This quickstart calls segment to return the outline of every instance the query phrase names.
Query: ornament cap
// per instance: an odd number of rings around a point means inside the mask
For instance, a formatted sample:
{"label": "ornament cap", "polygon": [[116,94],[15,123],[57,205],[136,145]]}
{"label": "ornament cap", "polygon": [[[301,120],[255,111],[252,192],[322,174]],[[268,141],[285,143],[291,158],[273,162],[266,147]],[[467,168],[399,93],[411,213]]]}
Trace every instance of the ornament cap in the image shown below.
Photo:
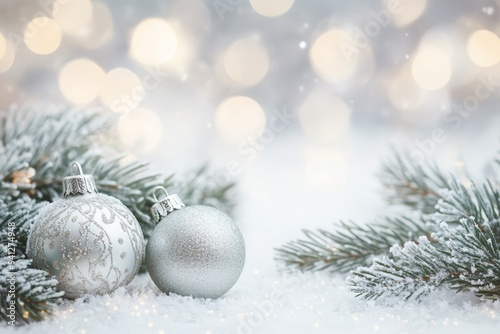
{"label": "ornament cap", "polygon": [[[98,193],[96,185],[93,176],[89,174],[84,174],[81,165],[77,162],[73,162],[71,165],[71,176],[68,176],[63,179],[63,197],[74,196],[78,195]],[[77,167],[79,174],[77,175],[74,174],[74,169],[75,165]]]}
{"label": "ornament cap", "polygon": [[[153,191],[153,196],[156,203],[151,207],[151,213],[155,222],[159,222],[162,218],[167,216],[167,215],[175,210],[182,209],[185,205],[177,194],[169,195],[165,188],[161,186],[156,186]],[[166,195],[159,201],[156,194],[160,189]]]}

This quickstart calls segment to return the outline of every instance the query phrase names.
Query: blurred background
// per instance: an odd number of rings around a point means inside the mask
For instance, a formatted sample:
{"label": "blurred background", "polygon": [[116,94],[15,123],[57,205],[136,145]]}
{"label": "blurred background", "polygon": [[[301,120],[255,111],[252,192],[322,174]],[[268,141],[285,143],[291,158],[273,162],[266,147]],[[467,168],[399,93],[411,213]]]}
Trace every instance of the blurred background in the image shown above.
{"label": "blurred background", "polygon": [[498,148],[500,117],[498,106],[500,99],[500,0],[376,0],[333,1],[329,0],[143,0],[1,0],[0,5],[0,110],[7,110],[11,104],[69,105],[84,108],[106,108],[118,114],[117,130],[121,143],[132,156],[151,161],[159,168],[171,172],[182,172],[208,162],[218,170],[213,182],[238,181],[239,218],[249,247],[249,269],[256,274],[272,262],[272,248],[297,235],[301,227],[325,227],[336,219],[368,220],[385,211],[375,175],[383,159],[390,156],[390,145],[406,147],[416,159],[435,159],[451,170],[465,175],[464,163],[472,175],[484,176],[491,172],[488,164]]}

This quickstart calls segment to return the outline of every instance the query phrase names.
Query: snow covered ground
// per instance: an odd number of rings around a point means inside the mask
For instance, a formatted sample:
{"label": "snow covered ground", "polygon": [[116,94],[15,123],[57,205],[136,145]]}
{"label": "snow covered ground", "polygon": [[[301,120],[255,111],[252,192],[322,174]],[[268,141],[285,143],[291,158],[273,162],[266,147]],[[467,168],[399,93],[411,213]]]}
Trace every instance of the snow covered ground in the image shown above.
{"label": "snow covered ground", "polygon": [[59,308],[54,317],[44,322],[24,327],[19,331],[10,328],[2,333],[199,333],[344,333],[452,333],[498,333],[500,326],[500,303],[480,302],[471,295],[458,295],[450,291],[440,291],[420,304],[400,302],[391,306],[382,307],[373,302],[364,302],[356,299],[346,290],[342,278],[324,274],[304,274],[285,277],[274,274],[248,273],[224,298],[217,300],[198,300],[186,297],[163,295],[155,288],[147,275],[142,275],[126,288],[122,288],[107,296],[93,296],[72,302],[66,301]]}
{"label": "snow covered ground", "polygon": [[[244,165],[239,180],[239,207],[236,218],[242,229],[247,244],[247,262],[241,278],[230,292],[218,300],[203,300],[161,294],[146,274],[138,276],[128,287],[124,287],[107,296],[91,296],[74,301],[64,301],[57,309],[54,316],[45,321],[20,328],[0,328],[1,333],[122,333],[249,333],[427,333],[500,333],[500,302],[482,302],[469,293],[457,294],[451,291],[441,290],[429,296],[420,303],[393,301],[390,305],[360,300],[347,290],[342,276],[326,273],[280,274],[273,259],[273,248],[291,239],[300,237],[300,228],[328,228],[333,220],[350,219],[362,222],[370,220],[386,211],[380,195],[380,188],[374,175],[379,170],[381,158],[387,157],[387,133],[354,136],[345,151],[345,160],[321,151],[310,156],[308,145],[294,138],[281,138],[264,149],[256,160]],[[492,157],[497,144],[497,132],[493,129],[477,136],[472,146],[463,145],[459,151],[474,173],[481,175],[483,163]],[[446,147],[437,151],[438,157],[450,166],[456,157],[443,155],[459,143],[450,141]]]}

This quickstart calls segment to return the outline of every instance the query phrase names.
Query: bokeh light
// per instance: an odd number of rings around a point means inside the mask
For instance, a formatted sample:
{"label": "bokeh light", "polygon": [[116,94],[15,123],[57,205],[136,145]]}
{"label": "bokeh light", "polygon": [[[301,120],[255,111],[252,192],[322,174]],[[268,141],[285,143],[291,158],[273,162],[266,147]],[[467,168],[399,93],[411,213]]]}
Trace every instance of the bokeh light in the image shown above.
{"label": "bokeh light", "polygon": [[6,41],[2,33],[0,33],[0,61],[5,54],[6,50]]}
{"label": "bokeh light", "polygon": [[402,0],[398,1],[390,0],[385,0],[386,8],[391,3],[398,3],[400,12],[392,16],[394,21],[394,25],[398,27],[404,27],[409,25],[413,23],[420,18],[425,11],[427,7],[427,0]]}
{"label": "bokeh light", "polygon": [[113,36],[114,30],[113,18],[108,6],[100,2],[95,1],[93,4],[93,12],[92,19],[87,28],[81,32],[78,36],[73,36],[80,46],[86,49],[95,49],[102,46]]}
{"label": "bokeh light", "polygon": [[184,82],[189,79],[190,69],[192,65],[193,60],[196,59],[197,54],[197,50],[196,39],[191,36],[181,32],[175,31],[177,38],[177,45],[176,50],[173,57],[169,61],[158,66],[159,72],[167,74],[172,77],[175,77],[179,79]]}
{"label": "bokeh light", "polygon": [[177,37],[175,32],[168,21],[158,18],[149,18],[139,23],[135,28],[133,32],[130,47],[131,56],[142,64],[151,66],[163,64],[171,60],[176,52],[177,46]]}
{"label": "bokeh light", "polygon": [[87,104],[94,100],[98,95],[105,78],[105,73],[101,67],[89,59],[82,58],[74,60],[66,64],[61,70],[59,74],[59,87],[64,97],[72,103],[80,105],[83,104]]}
{"label": "bokeh light", "polygon": [[0,73],[3,73],[9,70],[12,66],[14,62],[15,58],[15,49],[11,42],[9,40],[5,40],[5,49],[4,53],[2,57],[0,57]]}
{"label": "bokeh light", "polygon": [[471,34],[468,40],[467,45],[467,51],[470,58],[477,66],[484,67],[489,67],[497,64],[500,60],[500,40],[498,36],[494,33],[490,31],[486,30],[478,30]]}
{"label": "bokeh light", "polygon": [[350,122],[350,110],[343,100],[333,95],[322,92],[312,92],[307,98],[299,109],[300,124],[307,135],[314,140],[323,143],[330,143],[342,138],[348,133]]}
{"label": "bokeh light", "polygon": [[53,18],[60,26],[63,33],[72,36],[77,36],[85,34],[92,19],[93,13],[93,6],[91,0],[72,0],[68,1],[55,1],[53,5],[52,14]]}
{"label": "bokeh light", "polygon": [[306,151],[305,158],[305,170],[307,183],[312,187],[333,192],[340,190],[343,185],[346,184],[348,176],[348,167],[347,160],[344,155],[335,149],[318,147],[314,147]]}
{"label": "bokeh light", "polygon": [[291,8],[294,3],[294,0],[275,0],[271,1],[267,0],[249,0],[252,7],[256,12],[264,16],[273,17],[281,15],[287,12]]}
{"label": "bokeh light", "polygon": [[342,30],[334,29],[321,34],[314,42],[309,53],[311,64],[315,72],[323,79],[330,82],[339,82],[347,79],[353,75],[358,67],[360,51],[358,45],[348,33]]}
{"label": "bokeh light", "polygon": [[403,115],[407,115],[409,111],[417,110],[418,108],[422,107],[426,100],[427,99],[428,91],[423,89],[419,86],[416,83],[413,79],[410,68],[405,65],[405,68],[394,74],[389,80],[387,91],[388,98],[393,107],[403,112]]}
{"label": "bokeh light", "polygon": [[145,96],[145,91],[140,79],[135,73],[125,68],[117,68],[108,72],[105,76],[101,91],[99,95],[100,99],[104,106],[115,112],[124,112],[136,109]]}
{"label": "bokeh light", "polygon": [[449,55],[444,49],[434,45],[421,45],[419,48],[413,60],[411,69],[412,75],[416,83],[421,87],[428,90],[436,90],[445,86],[450,80],[452,73],[452,67]]}
{"label": "bokeh light", "polygon": [[269,65],[269,59],[266,49],[258,42],[251,39],[242,39],[234,42],[225,53],[224,60],[224,67],[228,75],[235,81],[244,85],[254,85],[261,81],[267,73]]}
{"label": "bokeh light", "polygon": [[163,127],[161,118],[151,110],[141,107],[126,113],[120,117],[117,130],[120,140],[126,148],[137,154],[141,153],[142,154],[151,152],[156,148],[162,137]]}
{"label": "bokeh light", "polygon": [[215,124],[218,132],[227,142],[238,144],[250,138],[259,136],[263,130],[266,124],[266,116],[261,106],[254,100],[245,96],[233,96],[220,103],[215,112]]}
{"label": "bokeh light", "polygon": [[47,55],[52,53],[57,50],[61,42],[62,33],[58,23],[52,19],[47,17],[38,17],[35,18],[27,24],[24,30],[24,41],[27,47],[34,53],[41,55]]}

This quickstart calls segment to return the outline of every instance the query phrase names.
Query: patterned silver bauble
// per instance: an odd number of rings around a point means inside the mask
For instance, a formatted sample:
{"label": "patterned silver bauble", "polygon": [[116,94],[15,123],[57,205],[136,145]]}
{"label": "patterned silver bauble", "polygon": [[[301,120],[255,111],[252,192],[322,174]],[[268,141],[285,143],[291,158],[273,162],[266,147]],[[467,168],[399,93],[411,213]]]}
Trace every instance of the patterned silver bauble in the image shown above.
{"label": "patterned silver bauble", "polygon": [[118,199],[98,193],[92,175],[83,175],[80,165],[76,163],[81,175],[66,177],[63,182],[63,198],[46,206],[37,217],[29,235],[27,249],[28,256],[32,259],[34,267],[45,270],[58,279],[58,289],[65,292],[65,297],[73,299],[86,294],[103,294],[110,293],[118,287],[129,283],[138,271],[142,260],[144,249],[144,240],[141,227],[131,212]]}
{"label": "patterned silver bauble", "polygon": [[167,197],[157,202],[152,208],[152,213],[155,220],[159,222],[149,239],[146,249],[146,263],[150,276],[158,288],[164,292],[203,298],[218,298],[227,292],[237,281],[243,269],[245,258],[245,245],[241,232],[228,215],[214,208],[207,206],[193,206],[185,207],[177,195],[167,195]]}

